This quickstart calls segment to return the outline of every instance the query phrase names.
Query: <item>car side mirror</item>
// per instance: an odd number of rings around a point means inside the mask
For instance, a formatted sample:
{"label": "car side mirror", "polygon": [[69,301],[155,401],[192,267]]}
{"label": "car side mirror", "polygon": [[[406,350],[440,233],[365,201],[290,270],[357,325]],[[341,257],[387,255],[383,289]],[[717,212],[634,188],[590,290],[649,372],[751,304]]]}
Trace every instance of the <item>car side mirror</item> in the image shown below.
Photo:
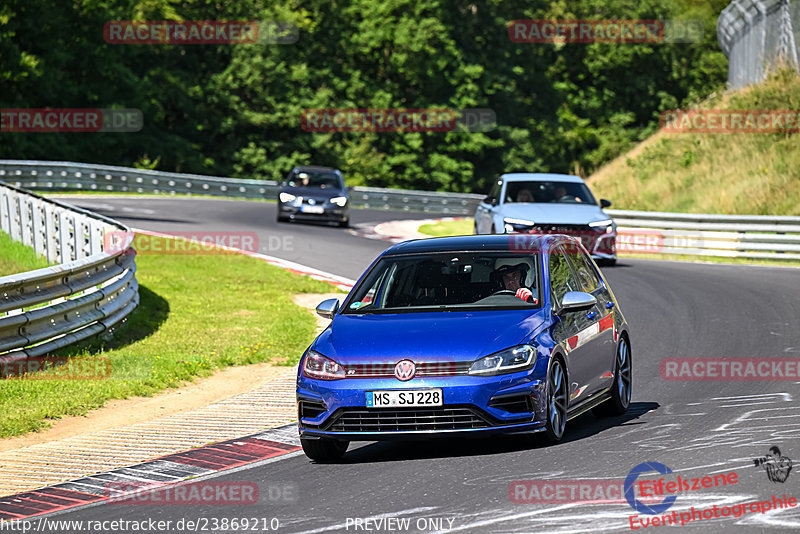
{"label": "car side mirror", "polygon": [[497,204],[498,203],[496,198],[491,196],[488,196],[484,198],[483,202],[484,202],[493,206],[496,206]]}
{"label": "car side mirror", "polygon": [[564,296],[562,300],[561,307],[556,311],[556,315],[562,316],[566,313],[586,310],[592,308],[597,302],[596,298],[588,293],[576,291],[569,291]]}
{"label": "car side mirror", "polygon": [[327,319],[333,319],[333,317],[337,312],[339,308],[340,304],[338,299],[334,298],[333,299],[329,299],[322,302],[316,307],[316,313],[320,316]]}
{"label": "car side mirror", "polygon": [[600,204],[601,208],[607,208],[611,206],[612,204],[610,200],[604,199],[600,199]]}

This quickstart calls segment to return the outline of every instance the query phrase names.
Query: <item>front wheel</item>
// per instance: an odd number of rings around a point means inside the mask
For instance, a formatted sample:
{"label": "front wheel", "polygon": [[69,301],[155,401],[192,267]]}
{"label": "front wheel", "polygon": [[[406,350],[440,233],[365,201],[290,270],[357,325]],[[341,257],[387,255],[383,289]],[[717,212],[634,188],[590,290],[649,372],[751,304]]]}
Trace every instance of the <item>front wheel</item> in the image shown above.
{"label": "front wheel", "polygon": [[332,462],[338,460],[344,455],[347,450],[349,445],[349,441],[341,441],[327,438],[311,439],[305,439],[301,438],[301,445],[306,456],[310,459],[320,463]]}
{"label": "front wheel", "polygon": [[612,388],[612,395],[610,399],[593,409],[593,413],[597,416],[602,417],[620,415],[626,412],[630,404],[632,388],[632,369],[630,349],[626,338],[622,336],[617,352],[615,367],[615,379]]}
{"label": "front wheel", "polygon": [[545,431],[548,441],[553,442],[559,442],[563,436],[566,424],[568,404],[567,395],[567,383],[565,371],[561,360],[555,359],[552,364],[547,384],[547,418],[545,427]]}

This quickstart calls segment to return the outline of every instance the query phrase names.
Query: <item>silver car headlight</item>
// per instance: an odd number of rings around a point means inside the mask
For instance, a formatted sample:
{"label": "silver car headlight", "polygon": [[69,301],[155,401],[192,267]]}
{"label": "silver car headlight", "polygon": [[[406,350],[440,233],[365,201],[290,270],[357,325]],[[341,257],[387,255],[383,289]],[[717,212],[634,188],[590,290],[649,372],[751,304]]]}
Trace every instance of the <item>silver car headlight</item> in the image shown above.
{"label": "silver car headlight", "polygon": [[591,222],[587,225],[592,228],[604,229],[606,233],[610,233],[614,231],[615,227],[614,223],[612,219],[608,219],[604,220]]}
{"label": "silver car headlight", "polygon": [[289,193],[283,192],[279,193],[279,198],[280,202],[284,203],[288,203],[294,201],[296,198],[296,196]]}
{"label": "silver car headlight", "polygon": [[343,196],[339,196],[341,197],[335,197],[330,199],[330,202],[340,207],[344,207],[347,202],[347,198]]}
{"label": "silver car headlight", "polygon": [[535,347],[526,344],[503,350],[475,361],[472,365],[469,371],[469,375],[477,375],[490,376],[526,370],[532,368],[535,364],[537,355],[537,351]]}
{"label": "silver car headlight", "polygon": [[504,228],[506,233],[509,233],[530,230],[535,224],[535,222],[529,220],[513,218],[504,218]]}

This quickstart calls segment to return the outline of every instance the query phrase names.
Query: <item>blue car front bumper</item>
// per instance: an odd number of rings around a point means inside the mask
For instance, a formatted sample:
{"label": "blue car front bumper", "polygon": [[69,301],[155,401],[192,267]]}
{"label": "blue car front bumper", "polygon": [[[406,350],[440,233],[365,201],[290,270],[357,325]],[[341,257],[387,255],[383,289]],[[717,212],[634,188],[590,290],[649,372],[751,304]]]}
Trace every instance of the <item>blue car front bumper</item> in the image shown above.
{"label": "blue car front bumper", "polygon": [[[465,375],[434,377],[418,377],[405,382],[392,378],[348,378],[330,381],[311,379],[298,372],[297,391],[299,431],[302,438],[324,437],[353,441],[393,440],[407,438],[427,438],[435,435],[450,436],[460,434],[480,435],[494,433],[535,432],[543,429],[546,413],[544,379],[532,370],[497,376],[477,376]],[[366,408],[366,391],[427,389],[441,388],[443,395],[443,405],[439,407],[418,407]]]}

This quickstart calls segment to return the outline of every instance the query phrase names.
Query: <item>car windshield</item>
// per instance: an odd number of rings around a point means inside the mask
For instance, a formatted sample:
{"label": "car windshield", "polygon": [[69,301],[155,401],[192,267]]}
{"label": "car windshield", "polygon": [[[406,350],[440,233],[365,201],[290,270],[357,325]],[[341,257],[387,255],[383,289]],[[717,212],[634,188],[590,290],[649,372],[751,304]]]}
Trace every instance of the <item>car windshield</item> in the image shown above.
{"label": "car windshield", "polygon": [[296,173],[289,178],[287,182],[287,187],[305,187],[325,189],[343,189],[343,185],[339,176],[331,172],[312,172],[304,171]]}
{"label": "car windshield", "polygon": [[598,204],[588,188],[584,183],[576,182],[544,181],[512,181],[507,184],[505,199],[505,203],[573,203]]}
{"label": "car windshield", "polygon": [[[539,287],[538,254],[530,254],[471,252],[449,252],[443,253],[384,257],[369,271],[367,275],[354,289],[344,304],[342,314],[394,313],[408,311],[451,311],[471,309],[512,308],[537,308],[541,301]],[[515,296],[520,288],[529,289],[531,296],[527,301]]]}

